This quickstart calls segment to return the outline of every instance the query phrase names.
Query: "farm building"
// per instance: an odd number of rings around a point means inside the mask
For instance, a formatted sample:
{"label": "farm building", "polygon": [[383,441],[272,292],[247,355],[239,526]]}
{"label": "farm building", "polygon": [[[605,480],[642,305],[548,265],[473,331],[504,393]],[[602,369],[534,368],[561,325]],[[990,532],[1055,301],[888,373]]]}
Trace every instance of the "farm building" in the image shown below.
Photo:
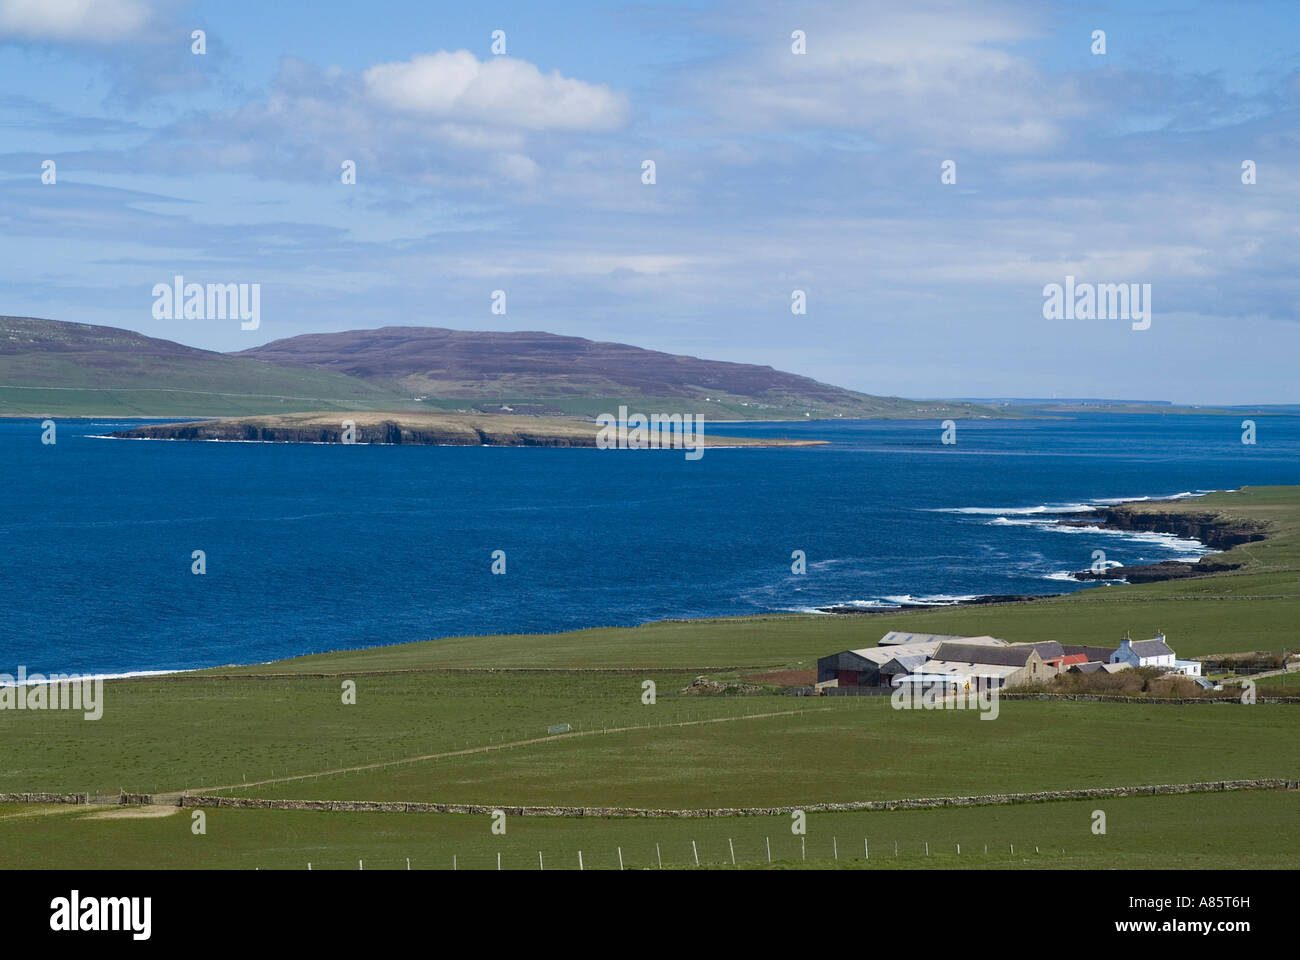
{"label": "farm building", "polygon": [[1013,664],[968,663],[936,660],[930,660],[924,664],[917,673],[895,678],[893,684],[918,683],[926,684],[938,680],[964,687],[975,681],[982,687],[997,689],[1007,686],[1024,668]]}
{"label": "farm building", "polygon": [[1201,674],[1199,661],[1176,660],[1162,633],[1152,639],[1134,642],[1126,638],[1115,648],[1087,645],[1064,645],[1052,640],[1012,644],[990,636],[966,637],[889,631],[878,646],[844,651],[818,659],[817,687],[885,688],[915,681],[916,676],[943,677],[962,682],[974,678],[989,679],[995,686],[1008,688],[1047,681],[1063,672],[1090,673],[1112,673],[1138,666],[1157,666],[1195,678]]}
{"label": "farm building", "polygon": [[1125,663],[1114,663],[1095,661],[1088,661],[1069,666],[1066,672],[1087,674],[1100,673],[1114,673],[1125,669],[1129,669],[1129,665]]}
{"label": "farm building", "polygon": [[1082,655],[1085,659],[1081,662],[1094,662],[1109,663],[1116,647],[1109,647],[1086,645],[1063,644],[1062,649],[1067,656]]}
{"label": "farm building", "polygon": [[899,654],[879,667],[879,684],[883,686],[892,686],[897,682],[896,678],[909,676],[915,674],[929,659],[929,655],[925,653]]}
{"label": "farm building", "polygon": [[959,641],[966,638],[955,635],[945,635],[909,633],[898,631],[888,631],[878,642],[878,646],[887,646],[923,642]]}
{"label": "farm building", "polygon": [[1010,688],[1027,683],[1043,681],[1059,673],[1059,666],[1049,665],[1039,653],[1039,646],[1060,658],[1060,645],[1053,642],[1049,645],[1033,644],[1019,644],[996,647],[975,644],[946,642],[940,645],[924,668],[927,673],[952,673],[961,672],[971,676],[990,677],[998,686]]}
{"label": "farm building", "polygon": [[[817,681],[819,685],[835,681],[838,687],[859,686],[888,686],[893,676],[910,672],[917,656],[921,656],[923,662],[931,657],[942,644],[950,641],[946,638],[929,635],[907,635],[892,633],[885,636],[902,636],[929,637],[933,639],[918,639],[881,646],[849,650],[819,658],[818,662]],[[1006,646],[1005,641],[990,637],[959,638],[964,644],[983,646]]]}
{"label": "farm building", "polygon": [[1128,638],[1121,639],[1119,647],[1110,656],[1110,663],[1125,663],[1133,667],[1156,666],[1175,667],[1175,655],[1173,650],[1167,645],[1163,634],[1159,634],[1153,639],[1134,642]]}

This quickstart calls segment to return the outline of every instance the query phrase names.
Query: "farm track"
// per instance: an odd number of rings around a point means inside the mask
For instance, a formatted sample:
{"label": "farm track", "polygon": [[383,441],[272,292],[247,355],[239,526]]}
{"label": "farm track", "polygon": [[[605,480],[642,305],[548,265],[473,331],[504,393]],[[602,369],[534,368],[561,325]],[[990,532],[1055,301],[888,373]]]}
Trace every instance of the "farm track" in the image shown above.
{"label": "farm track", "polygon": [[287,776],[248,781],[229,785],[192,788],[153,795],[154,803],[176,804],[183,795],[263,786],[280,783],[297,782],[323,776],[329,776],[380,769],[409,764],[481,754],[493,751],[587,737],[673,727],[685,727],[833,711],[848,707],[829,707],[789,710],[653,724],[643,724],[576,731],[487,745],[329,769]]}

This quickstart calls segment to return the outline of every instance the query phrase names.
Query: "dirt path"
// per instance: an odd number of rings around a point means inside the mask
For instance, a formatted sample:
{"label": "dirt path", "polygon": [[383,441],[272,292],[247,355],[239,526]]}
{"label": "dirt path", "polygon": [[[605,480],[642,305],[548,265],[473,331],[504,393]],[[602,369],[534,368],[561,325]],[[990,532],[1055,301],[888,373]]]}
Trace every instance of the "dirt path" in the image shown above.
{"label": "dirt path", "polygon": [[0,815],[0,821],[68,813],[82,813],[91,809],[102,809],[107,805],[67,804],[49,804],[40,806],[36,809],[2,815]]}
{"label": "dirt path", "polygon": [[299,781],[320,777],[377,769],[407,764],[486,753],[491,751],[585,737],[671,727],[684,727],[823,712],[844,708],[838,707],[819,707],[810,709],[801,709],[655,724],[648,724],[577,731],[482,746],[323,770],[299,775],[276,777],[221,786],[207,786],[155,795],[155,802],[175,804],[182,795],[189,793],[209,794],[217,791]]}
{"label": "dirt path", "polygon": [[138,805],[120,806],[105,810],[100,810],[77,818],[87,820],[149,819],[172,816],[179,812],[181,808],[177,805],[172,805],[150,804],[152,805]]}

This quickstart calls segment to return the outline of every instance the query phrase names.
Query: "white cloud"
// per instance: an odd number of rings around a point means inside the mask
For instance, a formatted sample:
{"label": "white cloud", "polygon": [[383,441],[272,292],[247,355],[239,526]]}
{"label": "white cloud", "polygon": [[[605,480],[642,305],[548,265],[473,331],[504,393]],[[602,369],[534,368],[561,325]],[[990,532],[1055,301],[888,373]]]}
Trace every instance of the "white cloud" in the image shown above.
{"label": "white cloud", "polygon": [[530,183],[536,180],[539,173],[539,167],[530,157],[520,154],[512,153],[497,156],[494,160],[494,168],[505,177],[520,183]]}
{"label": "white cloud", "polygon": [[[787,39],[775,44],[771,38],[789,36],[787,11],[758,8],[745,28],[748,41],[737,56],[722,65],[703,67],[696,84],[724,125],[747,130],[856,130],[881,143],[928,144],[935,149],[968,148],[1001,153],[1037,152],[1059,145],[1070,119],[1090,109],[1070,79],[1051,76],[1031,59],[999,48],[1019,46],[1039,34],[1034,18],[1020,8],[1000,4],[974,9],[937,0],[917,0],[913,3],[873,2],[863,6],[817,3],[801,8],[797,25],[807,31],[807,53],[794,55]],[[756,23],[763,26],[762,34],[752,38]]]}
{"label": "white cloud", "polygon": [[628,111],[625,99],[608,88],[561,76],[557,70],[547,76],[528,61],[499,57],[480,63],[471,52],[462,51],[417,55],[408,61],[379,64],[366,69],[363,77],[368,96],[394,111],[442,119],[455,120],[533,130],[604,130],[622,125]]}
{"label": "white cloud", "polygon": [[110,43],[139,33],[152,17],[153,12],[146,0],[0,0],[0,37],[32,41],[88,43]]}

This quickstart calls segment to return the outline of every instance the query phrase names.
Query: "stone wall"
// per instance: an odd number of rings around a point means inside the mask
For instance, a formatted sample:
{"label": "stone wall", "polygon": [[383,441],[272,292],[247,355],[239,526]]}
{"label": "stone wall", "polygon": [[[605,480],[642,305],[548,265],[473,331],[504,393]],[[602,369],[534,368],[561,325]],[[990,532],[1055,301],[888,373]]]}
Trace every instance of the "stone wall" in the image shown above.
{"label": "stone wall", "polygon": [[284,800],[210,796],[185,796],[178,802],[184,807],[298,810],[358,812],[413,812],[467,814],[490,814],[499,809],[510,816],[601,817],[633,817],[665,819],[790,815],[795,809],[810,812],[844,812],[1028,803],[1067,800],[1246,790],[1296,790],[1300,783],[1283,779],[1255,779],[1125,787],[1094,788],[1028,793],[810,804],[756,808],[709,808],[676,810],[614,807],[504,806],[407,802]]}
{"label": "stone wall", "polygon": [[84,793],[65,794],[43,793],[0,793],[0,803],[49,803],[82,804],[88,803],[88,794]]}
{"label": "stone wall", "polygon": [[[1094,694],[1000,693],[999,700],[1064,700],[1150,704],[1232,704],[1243,705],[1239,696],[1178,698],[1151,696],[1135,697]],[[1300,703],[1300,697],[1262,697],[1257,697],[1256,704],[1291,704]]]}

